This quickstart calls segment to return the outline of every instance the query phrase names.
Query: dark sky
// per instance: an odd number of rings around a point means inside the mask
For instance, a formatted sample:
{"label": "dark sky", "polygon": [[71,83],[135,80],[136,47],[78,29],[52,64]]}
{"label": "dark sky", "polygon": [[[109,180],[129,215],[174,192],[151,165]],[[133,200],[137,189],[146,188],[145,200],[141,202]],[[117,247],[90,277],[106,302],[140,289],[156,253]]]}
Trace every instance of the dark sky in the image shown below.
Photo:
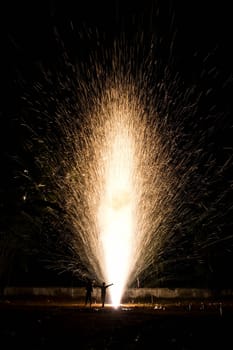
{"label": "dark sky", "polygon": [[[232,154],[232,86],[232,27],[231,12],[228,6],[220,2],[204,1],[127,1],[113,1],[58,1],[9,1],[1,8],[1,16],[3,40],[1,46],[1,85],[2,89],[1,118],[1,208],[2,212],[1,229],[2,250],[9,249],[9,260],[5,259],[6,266],[4,278],[10,282],[16,278],[13,270],[21,264],[20,269],[30,276],[38,269],[35,279],[44,281],[45,271],[39,272],[41,268],[36,265],[33,256],[34,247],[29,244],[31,251],[30,258],[25,257],[24,246],[28,244],[27,230],[30,225],[25,219],[25,213],[32,217],[37,215],[43,205],[43,198],[38,198],[38,194],[34,192],[33,211],[31,201],[26,209],[21,202],[27,186],[27,176],[22,176],[23,168],[34,158],[24,151],[24,140],[27,136],[20,127],[19,121],[24,108],[21,99],[25,92],[25,87],[35,83],[38,77],[38,66],[56,67],[62,53],[67,52],[73,61],[85,60],[89,53],[92,45],[96,46],[95,38],[91,41],[80,40],[80,33],[97,30],[104,39],[104,45],[111,46],[114,39],[120,37],[123,33],[129,42],[135,37],[135,33],[144,33],[145,41],[152,36],[156,37],[162,68],[168,63],[168,55],[173,56],[171,70],[174,75],[178,72],[185,87],[194,86],[206,96],[200,100],[199,111],[202,118],[199,125],[206,127],[205,115],[213,114],[220,131],[214,133],[213,146],[218,167]],[[208,273],[205,282],[222,285],[233,284],[232,255],[232,211],[228,211],[232,204],[232,172],[231,161],[229,161],[228,168],[216,189],[213,199],[222,191],[227,193],[217,210],[224,211],[224,205],[229,214],[221,219],[220,213],[216,222],[224,233],[215,249],[206,250],[201,257],[204,261],[202,277]],[[187,277],[189,266],[183,265],[177,268],[177,273]],[[35,179],[41,177],[38,173],[31,176]],[[69,284],[71,279],[70,275],[64,280]],[[64,52],[60,48],[61,41],[64,45]],[[38,248],[42,244],[37,237]],[[167,259],[173,260],[170,252]],[[172,266],[165,273],[171,273]],[[32,278],[23,276],[22,280]],[[34,235],[38,234],[35,227]],[[177,278],[179,284],[182,278]],[[177,251],[173,246],[173,252]],[[18,277],[19,283],[23,283]],[[188,123],[185,127],[190,128]]]}

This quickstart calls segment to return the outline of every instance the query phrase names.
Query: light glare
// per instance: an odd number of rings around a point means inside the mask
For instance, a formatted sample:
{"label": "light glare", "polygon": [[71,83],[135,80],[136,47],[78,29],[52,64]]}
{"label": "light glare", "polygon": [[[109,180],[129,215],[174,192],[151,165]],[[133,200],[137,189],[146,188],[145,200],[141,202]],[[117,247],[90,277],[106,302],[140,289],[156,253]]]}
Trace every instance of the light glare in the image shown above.
{"label": "light glare", "polygon": [[100,229],[104,255],[104,263],[103,267],[106,272],[107,281],[115,283],[110,292],[113,306],[116,306],[120,304],[122,294],[127,278],[129,272],[133,241],[134,233],[134,207],[132,195],[134,191],[132,177],[134,163],[133,154],[133,144],[122,124],[122,130],[116,129],[116,135],[114,140],[110,140],[111,143],[106,151],[108,155],[104,157],[105,161],[104,167],[105,189],[101,202],[99,212]]}

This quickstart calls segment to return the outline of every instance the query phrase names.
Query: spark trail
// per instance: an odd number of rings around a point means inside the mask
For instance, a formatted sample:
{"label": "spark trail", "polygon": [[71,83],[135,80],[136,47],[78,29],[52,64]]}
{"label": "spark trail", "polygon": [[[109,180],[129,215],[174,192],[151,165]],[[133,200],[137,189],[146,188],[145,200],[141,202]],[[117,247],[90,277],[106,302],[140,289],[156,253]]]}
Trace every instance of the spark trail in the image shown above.
{"label": "spark trail", "polygon": [[[144,93],[147,84],[144,84],[141,69],[134,78],[130,71],[125,73],[122,57],[113,50],[112,63],[113,71],[106,74],[105,67],[95,63],[93,75],[105,75],[105,79],[99,83],[94,79],[82,83],[65,78],[58,87],[47,100],[49,105],[51,98],[57,103],[55,114],[49,115],[46,107],[43,113],[47,113],[46,127],[43,116],[39,118],[42,123],[43,138],[35,135],[34,140],[39,140],[40,148],[37,160],[39,168],[46,166],[52,176],[51,181],[59,204],[65,211],[65,220],[70,226],[72,237],[64,238],[64,243],[72,253],[72,257],[78,256],[91,275],[96,279],[115,284],[111,288],[112,304],[119,305],[124,289],[155,261],[155,251],[159,252],[162,248],[162,242],[169,237],[169,218],[172,214],[175,196],[174,189],[176,181],[170,165],[169,145],[162,135],[166,121],[160,121],[152,104],[148,104],[148,95]],[[62,85],[69,89],[74,84],[73,96],[79,93],[74,105],[70,105],[68,99],[61,103],[59,95]],[[75,263],[70,261],[65,267],[76,270]],[[52,83],[45,72],[45,80],[50,87]],[[37,84],[35,91],[42,93],[41,86]],[[38,112],[42,109],[39,101]],[[166,216],[167,224],[163,223]],[[85,273],[79,270],[80,275]]]}
{"label": "spark trail", "polygon": [[[43,70],[43,79],[34,85],[33,93],[27,99],[36,122],[31,123],[28,118],[24,124],[31,134],[30,152],[34,154],[36,166],[43,174],[41,182],[46,184],[47,197],[50,192],[64,212],[63,221],[59,225],[60,217],[54,219],[61,245],[47,247],[51,252],[49,256],[50,266],[59,270],[69,270],[84,278],[88,276],[101,282],[114,283],[110,291],[113,305],[119,305],[125,289],[139,276],[151,274],[154,278],[155,271],[161,270],[166,275],[166,265],[170,260],[172,266],[180,260],[182,265],[188,257],[197,261],[203,257],[202,247],[220,241],[221,229],[215,231],[214,227],[220,227],[221,221],[218,210],[224,202],[228,192],[227,187],[213,197],[215,185],[221,181],[222,172],[228,172],[229,157],[219,165],[213,155],[211,137],[217,132],[213,125],[218,118],[207,118],[207,127],[203,128],[201,117],[197,119],[197,108],[200,96],[193,87],[185,92],[177,76],[170,74],[167,64],[163,65],[163,75],[156,62],[153,44],[145,55],[137,46],[133,49],[125,43],[114,44],[114,48],[98,55],[90,55],[84,64],[71,64],[66,57],[60,70]],[[142,57],[140,63],[136,63],[138,56]],[[49,240],[49,235],[45,236],[45,242]]]}
{"label": "spark trail", "polygon": [[[76,150],[77,158],[77,165],[72,169],[72,173],[75,178],[80,178],[80,163],[84,164],[81,173],[84,180],[86,211],[83,221],[83,207],[78,206],[80,195],[80,184],[69,183],[70,176],[66,177],[67,212],[71,214],[71,207],[76,208],[71,217],[75,230],[81,237],[84,253],[90,265],[101,267],[96,276],[102,276],[103,280],[115,283],[111,289],[112,301],[113,305],[119,305],[122,294],[127,284],[131,282],[140,271],[149,265],[153,257],[150,246],[156,232],[161,235],[156,238],[158,247],[162,240],[162,236],[159,232],[159,227],[163,219],[161,212],[168,216],[171,211],[172,201],[166,201],[166,191],[172,193],[169,179],[171,175],[168,163],[168,156],[160,143],[160,136],[155,128],[151,130],[151,125],[147,123],[147,116],[138,102],[136,96],[132,95],[133,90],[129,83],[124,86],[110,87],[104,93],[100,104],[100,109],[91,114],[88,123],[88,134],[87,132],[87,124],[78,139],[84,137],[85,148],[79,160],[79,145]],[[92,227],[86,228],[89,221],[93,223]],[[84,229],[80,225],[80,216]],[[93,256],[97,262],[93,263]],[[162,172],[166,167],[166,173]]]}

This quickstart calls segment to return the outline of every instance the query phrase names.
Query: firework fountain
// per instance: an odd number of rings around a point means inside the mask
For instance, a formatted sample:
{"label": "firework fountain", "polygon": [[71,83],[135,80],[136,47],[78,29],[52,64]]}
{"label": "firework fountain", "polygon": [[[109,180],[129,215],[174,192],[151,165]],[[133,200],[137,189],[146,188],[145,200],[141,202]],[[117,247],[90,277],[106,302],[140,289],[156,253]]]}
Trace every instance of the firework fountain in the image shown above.
{"label": "firework fountain", "polygon": [[[36,119],[31,126],[28,118],[24,124],[33,136],[28,144],[30,150],[35,156],[35,165],[45,174],[44,181],[64,213],[63,224],[71,234],[60,234],[62,259],[51,253],[50,259],[56,268],[71,270],[83,277],[88,276],[99,281],[114,284],[110,289],[112,304],[119,305],[125,289],[139,276],[148,273],[148,269],[155,270],[164,259],[164,246],[169,252],[169,259],[176,254],[181,255],[181,260],[187,257],[182,250],[187,240],[193,240],[195,231],[198,225],[218,225],[217,207],[225,197],[225,191],[215,197],[208,212],[206,206],[219,176],[224,170],[223,163],[219,168],[211,154],[211,150],[205,147],[209,142],[210,126],[202,130],[200,120],[196,118],[200,95],[192,88],[182,93],[180,82],[176,74],[172,76],[166,63],[161,74],[161,66],[156,57],[153,40],[147,53],[140,51],[138,45],[132,49],[125,42],[115,43],[112,50],[101,51],[101,55],[91,54],[85,62],[78,65],[69,62],[65,53],[61,68],[47,70],[44,66],[42,71],[43,77],[40,82],[34,84],[33,88],[26,100],[30,107],[30,115],[35,115]],[[203,236],[193,247],[192,257],[199,258],[201,247],[219,240],[220,231],[208,234],[203,230]],[[142,35],[138,41],[142,44],[143,39]],[[212,127],[212,135],[216,132]]]}
{"label": "firework fountain", "polygon": [[[159,229],[162,223],[161,211],[168,216],[171,211],[172,202],[170,197],[172,192],[169,179],[171,175],[168,162],[169,158],[160,141],[160,136],[157,129],[146,122],[148,117],[132,92],[132,87],[128,84],[124,86],[110,87],[104,92],[99,104],[100,108],[90,114],[88,122],[78,137],[85,144],[80,155],[80,144],[76,145],[77,159],[72,171],[67,174],[65,181],[67,197],[67,210],[70,214],[72,206],[74,211],[71,217],[75,231],[81,235],[82,245],[87,259],[92,266],[99,266],[98,276],[102,276],[103,280],[114,283],[111,293],[113,303],[118,305],[126,284],[131,282],[140,269],[149,265],[152,259],[151,242],[156,232],[160,235],[153,247],[160,244],[162,238]],[[82,195],[79,183],[75,184],[71,178],[79,179],[81,175],[86,196],[80,204],[79,199]],[[81,206],[85,203],[85,215]],[[80,215],[83,221],[80,226]],[[77,209],[79,204],[81,214]]]}

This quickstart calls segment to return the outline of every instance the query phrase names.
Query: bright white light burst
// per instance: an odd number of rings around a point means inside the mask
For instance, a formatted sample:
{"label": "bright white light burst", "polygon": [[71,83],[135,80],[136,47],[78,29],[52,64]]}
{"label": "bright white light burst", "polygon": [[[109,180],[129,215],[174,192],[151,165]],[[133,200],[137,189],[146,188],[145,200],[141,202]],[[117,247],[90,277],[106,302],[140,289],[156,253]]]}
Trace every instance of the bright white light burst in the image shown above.
{"label": "bright white light burst", "polygon": [[100,202],[98,220],[99,218],[99,226],[101,241],[103,245],[103,263],[101,264],[105,278],[109,281],[115,282],[111,288],[112,304],[119,305],[124,288],[132,265],[135,240],[135,224],[136,218],[135,207],[136,193],[135,183],[133,175],[136,164],[134,141],[127,119],[129,116],[123,111],[113,111],[114,115],[111,118],[112,129],[108,136],[107,148],[100,151],[103,152],[103,164],[99,164],[103,171],[103,179],[104,183],[102,196]]}

